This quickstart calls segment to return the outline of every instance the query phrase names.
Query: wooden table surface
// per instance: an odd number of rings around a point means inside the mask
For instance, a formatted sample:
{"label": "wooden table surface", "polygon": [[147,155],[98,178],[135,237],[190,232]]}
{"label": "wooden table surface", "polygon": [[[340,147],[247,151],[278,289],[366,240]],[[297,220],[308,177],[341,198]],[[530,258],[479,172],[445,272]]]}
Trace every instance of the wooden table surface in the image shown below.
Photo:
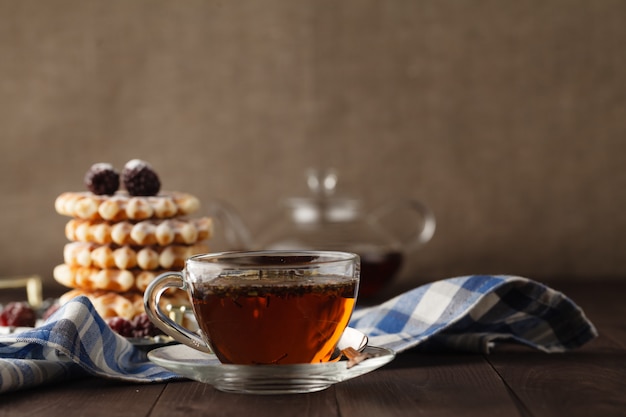
{"label": "wooden table surface", "polygon": [[626,279],[621,282],[551,283],[552,287],[562,291],[580,305],[599,330],[600,337],[579,350],[560,354],[548,354],[520,347],[503,347],[488,355],[468,354],[403,352],[393,362],[374,372],[333,386],[320,393],[266,396],[222,393],[207,385],[191,381],[147,385],[125,384],[97,378],[89,378],[0,395],[0,416],[94,416],[149,416],[153,417],[200,416],[325,416],[389,417],[394,416],[560,416],[626,416],[626,304],[622,301],[626,290]]}

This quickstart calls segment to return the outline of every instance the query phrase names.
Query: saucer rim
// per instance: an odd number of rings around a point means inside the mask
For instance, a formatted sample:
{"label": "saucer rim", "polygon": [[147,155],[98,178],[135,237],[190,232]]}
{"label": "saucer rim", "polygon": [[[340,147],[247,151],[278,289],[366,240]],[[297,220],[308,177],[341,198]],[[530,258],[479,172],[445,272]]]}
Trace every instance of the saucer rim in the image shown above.
{"label": "saucer rim", "polygon": [[313,392],[323,390],[334,384],[352,379],[371,372],[389,363],[395,358],[396,354],[393,350],[384,347],[368,346],[362,350],[367,353],[372,353],[372,357],[350,367],[345,357],[337,361],[308,364],[259,365],[221,364],[214,354],[201,352],[183,344],[176,344],[161,347],[148,352],[148,360],[183,377],[210,385],[220,391],[235,393],[270,394],[287,394]]}

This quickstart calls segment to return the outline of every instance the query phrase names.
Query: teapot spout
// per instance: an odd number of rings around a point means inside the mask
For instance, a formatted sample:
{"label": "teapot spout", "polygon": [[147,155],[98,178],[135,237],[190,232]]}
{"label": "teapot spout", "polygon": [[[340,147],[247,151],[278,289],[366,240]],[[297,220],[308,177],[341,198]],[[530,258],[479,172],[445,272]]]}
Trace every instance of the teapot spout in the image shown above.
{"label": "teapot spout", "polygon": [[[429,207],[417,200],[411,199],[404,199],[402,200],[392,201],[379,207],[370,214],[370,222],[384,228],[390,235],[395,237],[403,246],[405,252],[412,252],[429,242],[432,238],[435,232],[436,226],[435,216]],[[399,219],[405,219],[405,217],[399,214],[403,211],[412,216],[413,220],[407,219],[400,223],[400,229],[391,225],[395,222],[397,227]],[[413,225],[408,228],[407,225]]]}
{"label": "teapot spout", "polygon": [[224,241],[221,246],[226,246],[219,249],[228,250],[253,250],[254,244],[251,233],[236,209],[226,202],[217,200],[209,201],[205,206],[207,213],[210,216],[217,222],[217,228],[220,236]]}

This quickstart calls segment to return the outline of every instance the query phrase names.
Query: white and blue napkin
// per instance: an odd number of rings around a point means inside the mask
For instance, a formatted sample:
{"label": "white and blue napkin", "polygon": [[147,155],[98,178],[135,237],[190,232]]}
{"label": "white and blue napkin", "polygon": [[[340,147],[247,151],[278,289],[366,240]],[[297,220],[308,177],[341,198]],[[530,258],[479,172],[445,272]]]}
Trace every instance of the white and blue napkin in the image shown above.
{"label": "white and blue napkin", "polygon": [[488,353],[497,341],[514,341],[547,352],[561,352],[579,347],[597,336],[597,331],[578,306],[563,294],[535,281],[520,277],[511,276],[474,275],[438,281],[413,289],[377,306],[355,311],[350,324],[369,336],[370,345],[387,347],[398,352],[415,347],[429,351],[447,350]]}
{"label": "white and blue napkin", "polygon": [[[597,332],[580,308],[564,295],[537,282],[522,277],[481,275],[447,279],[424,285],[400,295],[380,305],[355,311],[350,325],[368,335],[370,345],[387,347],[399,352],[412,348],[434,351],[449,350],[477,352],[488,352],[497,341],[507,340],[521,343],[546,352],[561,352],[579,347],[597,336]],[[161,382],[179,379],[179,376],[148,361],[145,352],[111,330],[86,297],[77,297],[66,304],[39,327],[7,335],[0,336],[0,393],[37,386],[51,382],[92,375],[130,382]]]}

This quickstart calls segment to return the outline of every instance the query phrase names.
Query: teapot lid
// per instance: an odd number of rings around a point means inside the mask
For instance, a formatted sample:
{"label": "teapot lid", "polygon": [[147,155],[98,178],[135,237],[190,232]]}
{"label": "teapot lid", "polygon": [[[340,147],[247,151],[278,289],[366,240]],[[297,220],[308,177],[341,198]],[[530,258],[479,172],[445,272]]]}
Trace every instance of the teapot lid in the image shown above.
{"label": "teapot lid", "polygon": [[354,219],[357,215],[360,209],[360,200],[334,196],[338,179],[336,171],[331,169],[323,170],[309,169],[306,174],[307,176],[307,185],[311,193],[312,197],[290,198],[286,200],[287,205],[292,211],[293,220],[297,223],[336,222],[348,221]]}

